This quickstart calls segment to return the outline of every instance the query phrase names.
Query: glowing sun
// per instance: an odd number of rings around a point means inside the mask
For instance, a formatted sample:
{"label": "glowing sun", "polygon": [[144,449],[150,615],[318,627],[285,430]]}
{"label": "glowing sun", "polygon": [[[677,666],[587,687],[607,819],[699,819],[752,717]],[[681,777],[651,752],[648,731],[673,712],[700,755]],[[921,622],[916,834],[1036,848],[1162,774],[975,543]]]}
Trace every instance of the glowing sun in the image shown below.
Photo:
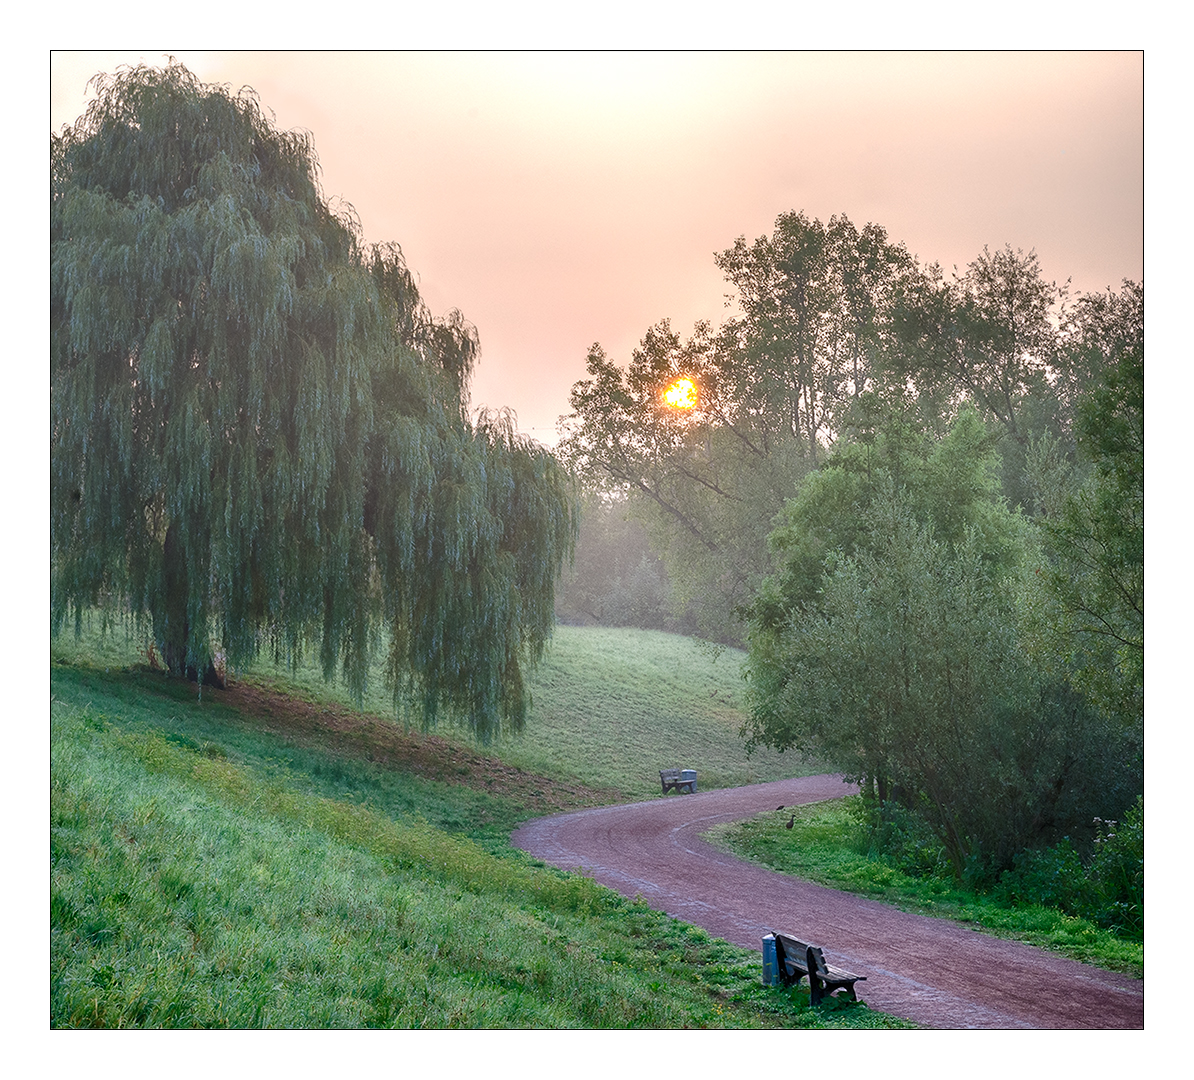
{"label": "glowing sun", "polygon": [[697,405],[698,393],[697,385],[693,380],[686,377],[681,377],[674,381],[664,392],[664,401],[669,405],[678,409],[692,409]]}

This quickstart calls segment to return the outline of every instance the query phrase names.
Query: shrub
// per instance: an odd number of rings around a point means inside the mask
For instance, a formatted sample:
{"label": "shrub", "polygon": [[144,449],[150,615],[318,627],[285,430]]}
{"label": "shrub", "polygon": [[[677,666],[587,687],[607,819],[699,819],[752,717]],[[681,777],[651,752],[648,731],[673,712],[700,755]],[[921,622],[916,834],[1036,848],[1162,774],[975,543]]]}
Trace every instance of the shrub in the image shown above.
{"label": "shrub", "polygon": [[1120,822],[1096,820],[1098,830],[1089,875],[1098,905],[1090,916],[1101,925],[1142,940],[1144,911],[1144,843],[1143,796],[1139,796]]}
{"label": "shrub", "polygon": [[952,877],[950,861],[943,844],[917,815],[894,800],[882,801],[863,797],[846,801],[862,828],[863,841],[859,851],[872,859],[880,859],[889,865],[915,878]]}
{"label": "shrub", "polygon": [[1075,915],[1085,906],[1089,888],[1087,869],[1071,838],[1067,836],[1051,848],[1025,851],[1016,857],[1013,868],[1002,875],[995,891],[1000,898],[1018,905],[1038,904],[1058,909]]}
{"label": "shrub", "polygon": [[1017,856],[1013,868],[1002,875],[995,891],[998,898],[1014,904],[1040,904],[1060,909],[1066,913],[1085,918],[1122,936],[1142,941],[1144,904],[1143,799],[1141,795],[1120,822],[1094,818],[1095,836],[1092,856],[1084,859],[1069,836],[1048,849],[1028,851]]}

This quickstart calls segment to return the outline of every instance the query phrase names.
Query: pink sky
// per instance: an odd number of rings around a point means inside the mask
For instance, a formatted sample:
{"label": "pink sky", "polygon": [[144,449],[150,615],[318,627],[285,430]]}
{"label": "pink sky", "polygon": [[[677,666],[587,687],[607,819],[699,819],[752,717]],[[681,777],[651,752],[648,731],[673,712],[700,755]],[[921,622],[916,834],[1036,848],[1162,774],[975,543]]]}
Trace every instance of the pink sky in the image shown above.
{"label": "pink sky", "polygon": [[[623,364],[649,325],[667,316],[686,335],[696,319],[724,320],[726,286],[713,263],[713,253],[770,231],[778,214],[795,209],[825,220],[836,213],[881,224],[923,262],[963,266],[988,245],[1036,249],[1046,275],[1085,292],[1144,277],[1144,61],[1141,53],[351,53],[178,53],[203,81],[253,86],[281,128],[309,129],[322,165],[325,194],[354,204],[367,240],[399,242],[434,314],[456,307],[479,328],[483,354],[472,385],[472,404],[514,409],[521,430],[548,444],[593,341]],[[51,58],[51,126],[55,131],[82,113],[89,76],[140,60],[160,65],[161,53],[54,53]]]}

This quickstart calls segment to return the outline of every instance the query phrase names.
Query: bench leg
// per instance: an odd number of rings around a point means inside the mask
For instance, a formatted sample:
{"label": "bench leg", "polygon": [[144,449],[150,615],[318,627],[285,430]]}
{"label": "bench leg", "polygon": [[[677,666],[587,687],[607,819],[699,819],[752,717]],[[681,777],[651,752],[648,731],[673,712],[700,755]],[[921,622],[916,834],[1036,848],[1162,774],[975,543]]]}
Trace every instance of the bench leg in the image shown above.
{"label": "bench leg", "polygon": [[818,979],[819,987],[817,998],[812,1004],[817,1004],[826,997],[832,997],[839,990],[843,992],[841,996],[847,1000],[858,1001],[853,982],[841,982],[827,981]]}

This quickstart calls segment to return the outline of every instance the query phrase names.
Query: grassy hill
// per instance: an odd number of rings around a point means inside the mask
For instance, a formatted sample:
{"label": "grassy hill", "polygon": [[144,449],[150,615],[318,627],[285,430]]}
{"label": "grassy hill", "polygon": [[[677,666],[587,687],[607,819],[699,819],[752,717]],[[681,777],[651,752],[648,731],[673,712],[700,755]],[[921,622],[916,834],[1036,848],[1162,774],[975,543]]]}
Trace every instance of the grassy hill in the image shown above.
{"label": "grassy hill", "polygon": [[731,649],[715,653],[694,640],[661,632],[629,629],[559,627],[548,655],[532,680],[533,707],[525,733],[497,749],[503,759],[549,775],[587,779],[622,790],[628,797],[645,798],[659,794],[658,770],[670,767],[697,768],[702,789],[733,786],[819,772],[796,757],[759,749],[747,756],[738,733],[743,719],[743,653]]}
{"label": "grassy hill", "polygon": [[[481,747],[459,730],[443,724],[436,733],[498,760],[560,782],[584,784],[607,792],[607,801],[648,798],[660,793],[658,770],[671,767],[697,769],[702,790],[812,774],[820,767],[764,748],[747,754],[738,733],[743,719],[742,651],[711,649],[697,640],[662,632],[620,628],[558,627],[545,659],[529,680],[533,705],[524,731]],[[348,695],[339,686],[326,684],[313,661],[293,673],[263,662],[237,680],[238,692],[250,687],[301,701],[311,706],[338,707],[355,714]],[[79,642],[69,633],[54,643],[53,657],[66,661],[82,659],[116,669],[145,665],[144,645],[118,628],[103,635],[98,618],[86,625]],[[395,716],[393,704],[377,675],[363,705],[367,714],[387,718]]]}
{"label": "grassy hill", "polygon": [[[487,750],[442,732],[429,737],[345,707],[318,680],[252,672],[224,693],[204,691],[139,666],[138,647],[120,637],[55,641],[51,666],[51,1022],[54,1026],[349,1027],[748,1027],[899,1026],[864,1007],[810,1010],[806,991],[770,991],[760,985],[758,952],[736,948],[579,877],[539,865],[508,846],[509,830],[530,815],[650,793],[661,765],[692,765],[727,784],[780,764],[749,761],[736,745],[738,673],[725,655],[714,662],[689,643],[660,636],[606,631],[563,631],[535,686],[536,706],[525,735]],[[681,742],[666,729],[691,724]],[[681,747],[701,754],[676,760]],[[622,752],[639,739],[639,755]]]}

